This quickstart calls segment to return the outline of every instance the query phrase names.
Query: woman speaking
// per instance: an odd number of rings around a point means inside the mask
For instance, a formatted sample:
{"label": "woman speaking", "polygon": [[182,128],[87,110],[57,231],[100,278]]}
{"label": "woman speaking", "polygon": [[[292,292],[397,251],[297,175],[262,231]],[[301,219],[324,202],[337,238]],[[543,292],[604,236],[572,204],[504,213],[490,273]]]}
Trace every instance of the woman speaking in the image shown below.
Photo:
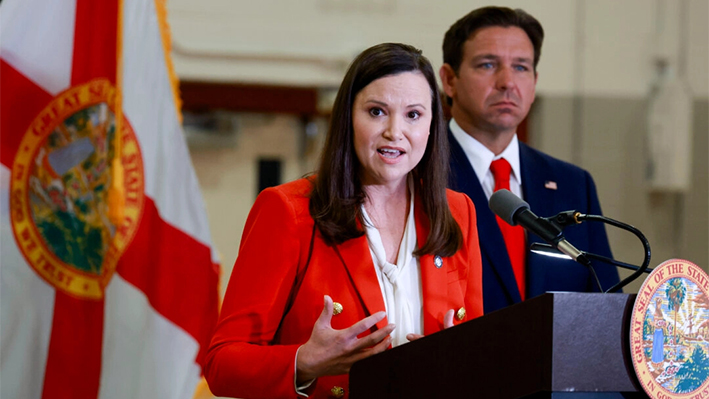
{"label": "woman speaking", "polygon": [[353,362],[482,315],[481,263],[473,204],[467,196],[447,190],[448,146],[440,99],[432,67],[420,51],[408,45],[387,43],[368,48],[353,61],[336,96],[330,125],[317,174],[262,191],[249,214],[219,320],[205,362],[205,376],[214,395],[247,398],[348,397],[348,373]]}

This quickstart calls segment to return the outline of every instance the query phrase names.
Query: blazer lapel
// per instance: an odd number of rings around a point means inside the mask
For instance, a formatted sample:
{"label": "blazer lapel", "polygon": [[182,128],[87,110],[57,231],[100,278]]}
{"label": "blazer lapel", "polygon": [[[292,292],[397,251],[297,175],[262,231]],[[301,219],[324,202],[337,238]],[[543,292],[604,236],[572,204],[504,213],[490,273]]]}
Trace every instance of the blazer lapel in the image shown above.
{"label": "blazer lapel", "polygon": [[[358,294],[366,313],[370,315],[386,309],[370,252],[366,236],[366,234],[358,238],[348,240],[342,244],[338,245],[334,250],[339,254],[345,268],[354,287]],[[387,318],[385,318],[377,324],[377,328],[382,328],[388,324]]]}
{"label": "blazer lapel", "polygon": [[489,208],[487,198],[468,159],[460,145],[449,130],[449,138],[451,150],[451,169],[454,189],[468,195],[473,202],[476,209],[477,223],[481,253],[484,258],[488,261],[491,271],[496,275],[501,287],[506,291],[506,295],[514,302],[520,302],[521,298],[504,240],[494,213]]}
{"label": "blazer lapel", "polygon": [[[442,267],[437,268],[434,263],[435,256],[427,254],[419,258],[423,300],[423,312],[424,334],[427,335],[442,329],[443,316],[445,313],[447,305],[448,279],[447,277],[448,273],[445,260]],[[425,213],[419,196],[416,195],[414,207],[417,241],[418,248],[422,248],[427,241],[430,230],[430,222],[428,217]]]}

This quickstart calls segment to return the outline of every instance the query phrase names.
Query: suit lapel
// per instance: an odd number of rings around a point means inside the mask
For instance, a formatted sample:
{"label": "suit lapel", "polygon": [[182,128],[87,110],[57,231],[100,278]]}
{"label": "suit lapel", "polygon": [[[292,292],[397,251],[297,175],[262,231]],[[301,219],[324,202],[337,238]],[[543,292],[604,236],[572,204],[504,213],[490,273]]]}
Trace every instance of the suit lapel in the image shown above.
{"label": "suit lapel", "polygon": [[451,150],[451,160],[452,186],[455,190],[467,194],[473,202],[476,209],[477,223],[481,253],[484,258],[489,262],[490,267],[508,296],[514,302],[520,302],[521,298],[504,240],[494,214],[489,208],[487,198],[468,159],[459,143],[449,131],[449,138]]}
{"label": "suit lapel", "polygon": [[[556,190],[550,187],[556,188],[557,179],[555,175],[555,170],[541,157],[533,150],[520,142],[520,157],[522,180],[522,187],[526,201],[528,202],[532,211],[539,217],[550,217],[556,208]],[[528,284],[527,288],[530,295],[542,293],[546,291],[544,275],[548,269],[545,265],[550,262],[528,251],[527,255],[528,273],[527,278]],[[542,239],[535,234],[527,232],[527,245],[530,246],[534,243],[545,243]]]}
{"label": "suit lapel", "polygon": [[[386,309],[370,252],[366,235],[357,238],[348,240],[335,248],[344,266],[365,310],[366,314],[370,315]],[[378,328],[383,328],[388,322],[386,318],[376,324]]]}
{"label": "suit lapel", "polygon": [[[556,183],[557,181],[554,171],[543,159],[535,154],[525,143],[520,143],[520,159],[522,179],[522,185],[525,201],[529,203],[531,209],[537,216],[544,217],[551,217],[555,208],[555,196],[556,190],[546,187],[551,182]],[[539,242],[542,240],[534,234],[528,241],[530,242]]]}

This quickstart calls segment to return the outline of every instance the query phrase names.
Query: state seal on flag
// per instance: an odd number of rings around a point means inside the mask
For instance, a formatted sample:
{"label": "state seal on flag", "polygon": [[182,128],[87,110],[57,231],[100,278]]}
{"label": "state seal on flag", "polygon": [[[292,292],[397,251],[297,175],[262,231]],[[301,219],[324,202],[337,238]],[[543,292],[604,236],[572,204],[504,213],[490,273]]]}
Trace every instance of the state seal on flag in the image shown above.
{"label": "state seal on flag", "polygon": [[121,160],[125,175],[125,216],[122,225],[115,225],[109,220],[107,197],[112,178],[111,163],[115,155],[114,140],[116,133],[115,113],[116,89],[107,79],[95,79],[83,84],[74,86],[58,94],[35,118],[23,136],[12,166],[10,190],[11,221],[15,238],[21,251],[33,269],[48,283],[65,292],[83,299],[101,299],[121,255],[133,237],[142,214],[144,202],[144,183],[143,164],[140,149],[134,133],[127,119],[123,118]]}
{"label": "state seal on flag", "polygon": [[709,398],[709,278],[705,272],[696,265],[685,260],[673,259],[662,263],[648,276],[637,296],[634,306],[631,322],[630,343],[633,365],[639,381],[646,393],[653,399]]}

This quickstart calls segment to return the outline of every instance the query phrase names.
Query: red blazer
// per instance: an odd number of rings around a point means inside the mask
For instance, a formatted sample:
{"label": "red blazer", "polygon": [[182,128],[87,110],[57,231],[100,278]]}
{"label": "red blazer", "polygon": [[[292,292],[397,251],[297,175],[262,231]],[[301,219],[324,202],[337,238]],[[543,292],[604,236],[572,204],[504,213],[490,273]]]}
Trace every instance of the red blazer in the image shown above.
{"label": "red blazer", "polygon": [[[323,298],[326,294],[343,306],[342,312],[332,318],[332,328],[343,329],[372,314],[386,309],[365,235],[334,247],[326,246],[318,231],[315,236],[311,260],[289,313],[283,316],[298,274],[305,268],[314,225],[308,208],[311,183],[304,179],[264,190],[258,197],[246,221],[239,252],[222,306],[220,318],[205,360],[204,374],[214,395],[245,398],[298,398],[294,388],[296,350],[310,337],[315,322],[323,308]],[[455,255],[443,259],[441,268],[434,266],[434,255],[425,255],[420,258],[423,304],[424,335],[442,330],[444,314],[450,309],[465,307],[467,315],[464,321],[483,315],[481,257],[478,242],[474,205],[465,194],[447,191],[448,199],[451,210],[463,233],[463,246]],[[342,387],[348,396],[348,375],[319,377],[309,389],[310,397],[329,398],[333,387]],[[429,229],[428,220],[417,197],[414,208],[419,248],[425,243]],[[387,324],[386,318],[375,327],[380,329]]]}

